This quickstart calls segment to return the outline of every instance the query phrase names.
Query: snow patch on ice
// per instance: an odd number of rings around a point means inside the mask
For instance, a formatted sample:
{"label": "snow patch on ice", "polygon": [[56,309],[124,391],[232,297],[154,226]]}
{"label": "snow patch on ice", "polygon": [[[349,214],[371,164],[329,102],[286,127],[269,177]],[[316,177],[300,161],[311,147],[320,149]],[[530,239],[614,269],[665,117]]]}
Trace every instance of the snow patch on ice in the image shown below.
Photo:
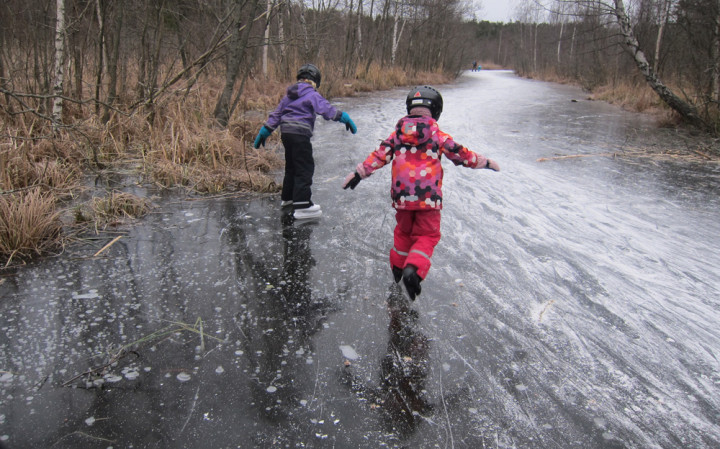
{"label": "snow patch on ice", "polygon": [[98,295],[98,290],[94,289],[90,289],[88,293],[81,294],[77,292],[72,292],[72,295],[71,293],[73,299],[95,299],[100,297],[99,293]]}
{"label": "snow patch on ice", "polygon": [[350,360],[355,360],[359,358],[360,357],[358,353],[351,346],[347,345],[343,345],[339,346],[340,351],[341,350],[344,357]]}

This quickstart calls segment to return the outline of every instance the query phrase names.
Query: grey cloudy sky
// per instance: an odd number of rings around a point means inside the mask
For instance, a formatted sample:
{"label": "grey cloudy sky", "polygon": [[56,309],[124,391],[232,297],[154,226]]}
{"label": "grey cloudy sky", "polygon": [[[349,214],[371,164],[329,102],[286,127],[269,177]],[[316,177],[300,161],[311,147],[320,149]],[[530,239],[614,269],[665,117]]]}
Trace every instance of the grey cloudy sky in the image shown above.
{"label": "grey cloudy sky", "polygon": [[507,22],[511,21],[511,16],[514,9],[514,1],[510,0],[481,0],[482,8],[477,14],[477,18],[480,20],[497,21]]}

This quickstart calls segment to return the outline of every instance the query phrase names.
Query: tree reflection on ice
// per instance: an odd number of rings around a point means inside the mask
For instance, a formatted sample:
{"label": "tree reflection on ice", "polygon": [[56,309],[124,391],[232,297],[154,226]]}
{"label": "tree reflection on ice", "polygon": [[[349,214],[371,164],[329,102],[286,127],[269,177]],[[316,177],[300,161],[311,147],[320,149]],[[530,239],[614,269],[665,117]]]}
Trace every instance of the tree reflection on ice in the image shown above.
{"label": "tree reflection on ice", "polygon": [[[259,415],[274,423],[283,422],[302,399],[296,388],[296,380],[305,374],[308,366],[313,365],[315,356],[311,338],[322,326],[322,322],[331,308],[327,299],[313,297],[310,279],[310,273],[315,263],[310,246],[310,240],[313,230],[313,223],[292,223],[285,214],[282,218],[282,241],[276,241],[277,233],[268,233],[262,242],[251,242],[259,235],[255,232],[247,232],[241,222],[228,227],[227,236],[235,248],[237,283],[247,301],[245,310],[236,315],[235,322],[245,338],[243,342],[246,356],[254,369],[250,374],[253,381],[251,405],[258,409]],[[267,241],[268,237],[275,240]]]}
{"label": "tree reflection on ice", "polygon": [[433,406],[429,401],[425,385],[429,370],[429,358],[430,348],[429,339],[419,329],[419,314],[410,305],[397,286],[393,285],[387,301],[389,315],[388,338],[387,350],[380,363],[380,385],[375,388],[367,386],[361,377],[351,373],[349,365],[344,374],[344,380],[361,399],[367,399],[372,408],[379,411],[386,430],[396,433],[401,439],[407,439],[415,432],[424,418],[433,411]]}
{"label": "tree reflection on ice", "polygon": [[429,369],[429,353],[430,347],[428,338],[418,330],[419,313],[410,307],[406,299],[400,294],[394,293],[387,299],[390,317],[387,353],[381,361],[381,392],[384,414],[388,425],[403,436],[409,436],[422,420],[422,415],[432,412],[432,405],[428,403],[425,383]]}

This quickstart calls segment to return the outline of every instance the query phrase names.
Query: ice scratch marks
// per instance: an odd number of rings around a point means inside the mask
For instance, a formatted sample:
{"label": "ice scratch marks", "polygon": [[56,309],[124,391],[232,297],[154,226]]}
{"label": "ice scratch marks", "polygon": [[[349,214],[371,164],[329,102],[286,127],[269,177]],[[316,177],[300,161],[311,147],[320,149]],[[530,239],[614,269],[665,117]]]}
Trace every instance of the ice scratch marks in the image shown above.
{"label": "ice scratch marks", "polygon": [[183,433],[191,418],[194,412],[197,402],[199,398],[200,385],[198,385],[194,397],[193,402],[187,417],[179,433],[179,435]]}

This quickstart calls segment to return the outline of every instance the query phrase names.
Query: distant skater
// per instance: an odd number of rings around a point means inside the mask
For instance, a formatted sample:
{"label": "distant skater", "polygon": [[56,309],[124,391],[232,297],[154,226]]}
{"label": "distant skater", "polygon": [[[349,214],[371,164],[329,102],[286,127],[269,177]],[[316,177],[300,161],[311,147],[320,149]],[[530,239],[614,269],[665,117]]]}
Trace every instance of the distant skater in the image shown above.
{"label": "distant skater", "polygon": [[282,99],[259,132],[254,142],[254,148],[259,148],[279,125],[281,133],[281,140],[285,150],[285,170],[281,198],[281,207],[292,206],[294,219],[298,220],[320,217],[322,213],[320,205],[313,203],[311,197],[311,188],[314,172],[313,150],[311,140],[313,134],[316,115],[320,115],[327,120],[338,121],[346,125],[346,129],[355,134],[358,129],[347,113],[337,110],[316,90],[321,84],[321,73],[314,64],[304,64],[297,72],[297,83],[287,88],[286,96]]}
{"label": "distant skater", "polygon": [[421,292],[420,282],[425,279],[430,268],[433,251],[440,239],[443,171],[440,158],[444,155],[455,164],[475,169],[490,169],[498,172],[500,168],[496,162],[472,151],[454,141],[452,137],[439,129],[437,121],[443,109],[443,98],[437,90],[429,86],[417,86],[409,92],[406,99],[407,115],[399,120],[390,136],[346,177],[342,188],[354,189],[362,179],[366,178],[378,169],[392,161],[391,188],[392,205],[396,210],[396,226],[394,232],[394,245],[390,252],[390,263],[395,282],[400,284],[407,296],[413,301]]}
{"label": "distant skater", "polygon": [[478,65],[477,61],[474,61],[472,65],[472,71],[476,71],[478,66]]}

